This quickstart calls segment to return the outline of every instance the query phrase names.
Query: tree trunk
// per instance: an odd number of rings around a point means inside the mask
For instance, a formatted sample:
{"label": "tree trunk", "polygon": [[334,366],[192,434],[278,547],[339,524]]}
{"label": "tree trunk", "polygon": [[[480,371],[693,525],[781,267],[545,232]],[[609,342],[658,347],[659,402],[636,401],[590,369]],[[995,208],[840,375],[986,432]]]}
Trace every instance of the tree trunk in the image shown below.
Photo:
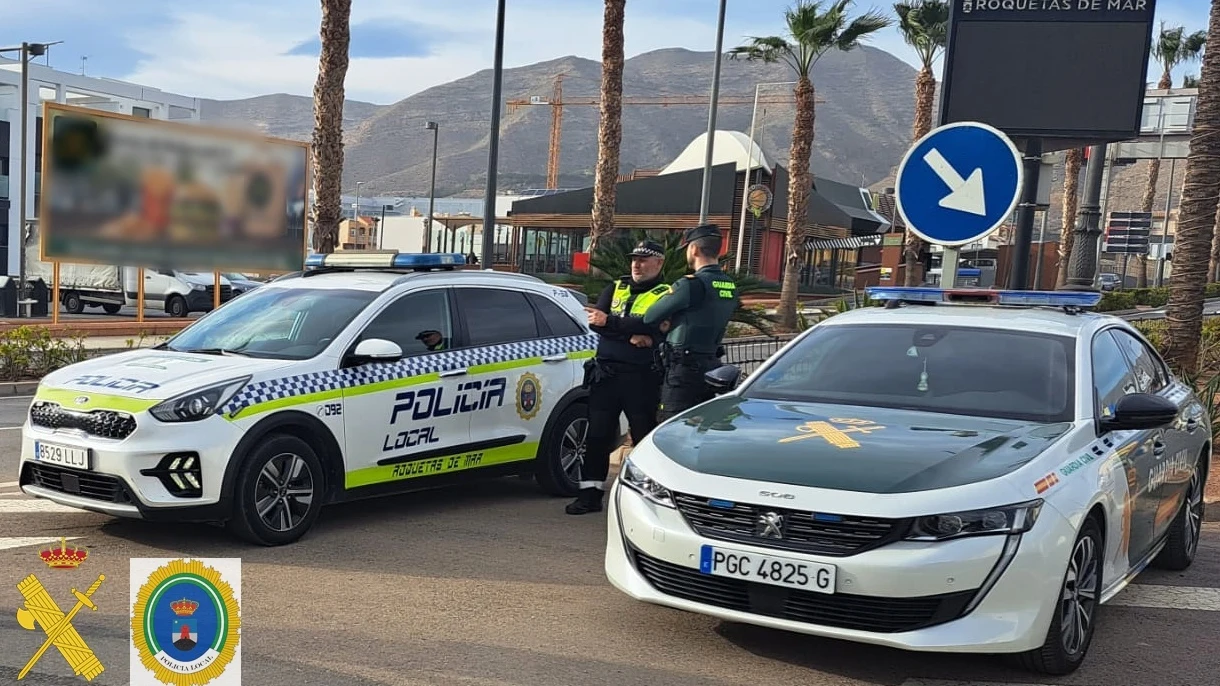
{"label": "tree trunk", "polygon": [[624,28],[625,0],[605,0],[603,26],[602,73],[600,96],[600,117],[598,135],[598,158],[596,167],[589,252],[594,252],[600,240],[613,232],[617,182],[620,162],[621,128],[621,104],[624,61]]}
{"label": "tree trunk", "polygon": [[[1214,233],[1209,271],[1210,276],[1209,281],[1220,281],[1220,231],[1214,231]],[[1220,207],[1218,207],[1215,220],[1216,225],[1220,225]]]}
{"label": "tree trunk", "polygon": [[[1140,212],[1152,212],[1155,200],[1161,165],[1161,161],[1156,158],[1149,160],[1148,174],[1140,208]],[[1148,287],[1147,268],[1147,255],[1136,255],[1138,272],[1137,279],[1137,288],[1144,288]],[[1170,71],[1164,71],[1158,83],[1158,89],[1168,89],[1172,87],[1172,77]],[[1167,230],[1168,217],[1165,218],[1163,230]]]}
{"label": "tree trunk", "polygon": [[343,114],[345,99],[345,79],[349,63],[350,21],[351,0],[321,0],[322,16],[320,30],[321,45],[317,78],[314,90],[314,106],[315,124],[311,146],[312,171],[315,185],[315,199],[313,209],[313,250],[317,253],[331,253],[336,249],[341,218],[341,197],[344,156],[343,139]]}
{"label": "tree trunk", "polygon": [[[931,130],[936,81],[930,66],[925,64],[917,75],[915,87],[915,119],[913,129],[913,141],[917,141]],[[923,241],[907,227],[905,231],[904,246],[904,286],[918,286],[917,269],[921,253],[926,249]]]}
{"label": "tree trunk", "polygon": [[1059,262],[1056,286],[1061,289],[1066,283],[1069,276],[1068,269],[1074,237],[1078,207],[1080,172],[1083,160],[1083,149],[1069,149],[1065,156],[1065,174],[1059,252]]}
{"label": "tree trunk", "polygon": [[784,331],[797,331],[797,306],[801,260],[805,240],[809,198],[812,186],[810,171],[810,160],[815,128],[815,101],[813,83],[805,76],[801,76],[794,90],[796,105],[796,110],[789,157],[789,178],[785,267],[778,311],[778,327]]}
{"label": "tree trunk", "polygon": [[[1196,115],[1185,172],[1185,181],[1173,256],[1173,270],[1170,282],[1170,296],[1166,316],[1168,323],[1168,344],[1165,357],[1167,362],[1178,371],[1189,374],[1197,372],[1201,333],[1204,291],[1217,211],[1217,198],[1220,194],[1220,138],[1215,134],[1220,128],[1220,50],[1212,49],[1203,53]],[[1209,21],[1209,36],[1220,36],[1220,0],[1212,0]]]}

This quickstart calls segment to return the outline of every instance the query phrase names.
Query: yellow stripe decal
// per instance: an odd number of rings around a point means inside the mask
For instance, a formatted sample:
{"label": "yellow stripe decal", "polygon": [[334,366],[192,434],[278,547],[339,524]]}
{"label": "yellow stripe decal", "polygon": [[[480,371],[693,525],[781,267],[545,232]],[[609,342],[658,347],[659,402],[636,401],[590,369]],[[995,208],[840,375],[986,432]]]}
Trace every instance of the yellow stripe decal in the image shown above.
{"label": "yellow stripe decal", "polygon": [[[69,409],[85,411],[97,409],[103,409],[133,413],[142,412],[160,403],[160,400],[144,399],[105,394],[99,394],[86,391],[67,389],[41,388],[36,392],[35,400],[54,402]],[[79,398],[87,398],[87,402],[79,403],[75,402]]]}
{"label": "yellow stripe decal", "polygon": [[540,444],[536,441],[509,446],[423,459],[391,465],[368,467],[346,473],[345,488],[350,489],[359,487],[487,467],[535,459]]}

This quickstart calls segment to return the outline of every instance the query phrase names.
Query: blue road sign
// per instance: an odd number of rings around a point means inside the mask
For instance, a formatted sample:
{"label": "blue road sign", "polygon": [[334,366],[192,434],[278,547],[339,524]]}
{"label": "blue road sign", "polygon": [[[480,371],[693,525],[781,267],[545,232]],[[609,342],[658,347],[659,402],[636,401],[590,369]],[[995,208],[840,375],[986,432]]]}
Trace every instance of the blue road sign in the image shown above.
{"label": "blue road sign", "polygon": [[980,240],[990,234],[1005,221],[1017,205],[1023,182],[1022,157],[1012,141],[996,128],[977,122],[956,122],[934,129],[919,140],[905,155],[899,167],[895,184],[896,206],[905,223],[914,233],[930,243],[946,246],[960,246]]}

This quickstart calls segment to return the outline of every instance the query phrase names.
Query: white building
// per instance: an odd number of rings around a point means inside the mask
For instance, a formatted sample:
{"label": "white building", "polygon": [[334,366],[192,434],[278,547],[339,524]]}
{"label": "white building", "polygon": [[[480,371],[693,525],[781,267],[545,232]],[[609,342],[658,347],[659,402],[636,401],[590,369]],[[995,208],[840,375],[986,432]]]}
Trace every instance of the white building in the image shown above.
{"label": "white building", "polygon": [[[200,100],[112,79],[82,76],[61,71],[33,63],[29,65],[27,160],[21,160],[21,61],[0,57],[0,253],[3,257],[4,273],[15,277],[19,274],[19,252],[9,248],[19,243],[20,197],[25,192],[27,219],[37,218],[41,172],[41,125],[42,103],[48,101],[161,120],[196,121],[200,119]],[[29,183],[23,189],[23,163]]]}

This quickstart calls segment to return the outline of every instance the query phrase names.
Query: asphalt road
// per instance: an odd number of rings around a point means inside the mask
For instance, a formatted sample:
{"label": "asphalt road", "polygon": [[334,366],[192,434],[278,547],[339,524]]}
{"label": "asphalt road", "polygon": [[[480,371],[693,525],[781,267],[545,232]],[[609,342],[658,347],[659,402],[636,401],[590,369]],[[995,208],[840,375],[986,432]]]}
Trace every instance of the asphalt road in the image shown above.
{"label": "asphalt road", "polygon": [[[22,600],[14,584],[35,573],[61,607],[103,573],[107,578],[94,597],[99,609],[78,614],[73,624],[107,669],[93,684],[128,684],[129,557],[242,557],[242,674],[245,683],[269,685],[539,686],[632,685],[969,686],[1008,684],[1071,684],[1079,686],[1192,686],[1216,682],[1220,661],[1214,638],[1220,634],[1220,524],[1209,523],[1196,565],[1184,574],[1148,572],[1100,613],[1100,627],[1086,665],[1070,678],[1038,678],[1009,668],[995,658],[919,654],[787,634],[636,603],[611,588],[603,575],[604,514],[572,518],[561,513],[564,501],[540,496],[531,483],[515,479],[328,508],[313,532],[296,545],[274,549],[245,547],[213,527],[126,522],[86,513],[56,511],[18,493],[14,485],[21,416],[27,399],[0,400],[0,683],[12,680],[44,641],[42,634],[23,630],[13,618]],[[39,561],[36,551],[62,535],[89,549],[89,558],[77,571],[50,570]],[[23,684],[82,684],[53,649],[43,656]]]}

